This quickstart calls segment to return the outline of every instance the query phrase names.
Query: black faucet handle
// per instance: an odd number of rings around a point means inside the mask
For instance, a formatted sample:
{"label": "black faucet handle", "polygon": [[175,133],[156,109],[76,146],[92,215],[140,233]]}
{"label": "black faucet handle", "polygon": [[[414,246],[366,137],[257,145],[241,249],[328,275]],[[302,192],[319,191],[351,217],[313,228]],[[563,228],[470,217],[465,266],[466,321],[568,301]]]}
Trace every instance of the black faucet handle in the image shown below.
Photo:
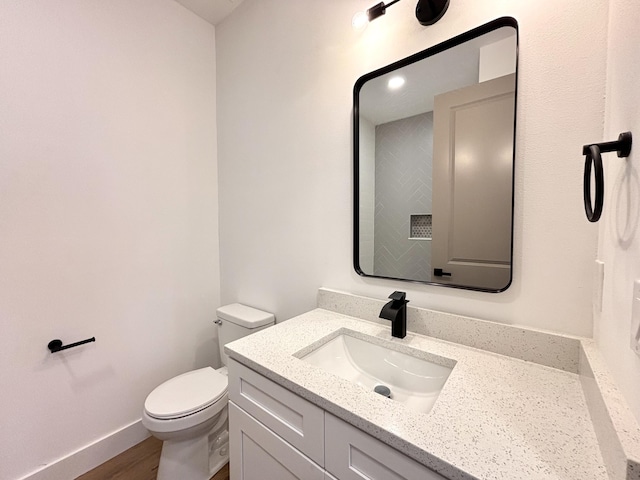
{"label": "black faucet handle", "polygon": [[403,302],[407,303],[406,298],[406,292],[396,291],[395,290],[388,298],[393,300],[396,301],[403,301]]}
{"label": "black faucet handle", "polygon": [[391,331],[392,336],[398,338],[404,338],[406,335],[406,322],[407,310],[406,305],[409,301],[406,298],[406,292],[394,291],[388,298],[392,300],[385,304],[382,309],[379,316],[384,319],[391,320],[392,324]]}

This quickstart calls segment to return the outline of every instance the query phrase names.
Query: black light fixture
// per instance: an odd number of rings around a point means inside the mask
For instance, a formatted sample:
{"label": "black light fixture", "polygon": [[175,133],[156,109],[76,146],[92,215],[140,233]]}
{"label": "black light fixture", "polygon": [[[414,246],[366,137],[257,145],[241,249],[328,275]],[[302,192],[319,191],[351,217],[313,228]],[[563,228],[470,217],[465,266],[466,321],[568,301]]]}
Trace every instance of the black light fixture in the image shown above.
{"label": "black light fixture", "polygon": [[394,0],[386,4],[383,1],[375,5],[364,12],[360,12],[356,13],[353,17],[352,22],[353,27],[357,30],[361,30],[365,28],[369,22],[370,22],[386,13],[386,8],[396,3],[401,0]]}
{"label": "black light fixture", "polygon": [[[416,17],[421,24],[426,26],[436,23],[445,13],[449,5],[450,0],[419,0],[416,7]],[[394,0],[386,4],[381,2],[368,9],[366,12],[359,12],[355,14],[352,20],[353,27],[358,30],[364,29],[368,23],[385,14],[387,8],[401,0]]]}
{"label": "black light fixture", "polygon": [[368,20],[371,21],[385,14],[386,12],[386,8],[396,3],[401,0],[394,0],[385,5],[384,2],[380,2],[380,3],[368,9],[367,12]]}
{"label": "black light fixture", "polygon": [[448,8],[450,0],[419,0],[416,7],[416,17],[421,25],[426,26],[434,24],[444,15]]}

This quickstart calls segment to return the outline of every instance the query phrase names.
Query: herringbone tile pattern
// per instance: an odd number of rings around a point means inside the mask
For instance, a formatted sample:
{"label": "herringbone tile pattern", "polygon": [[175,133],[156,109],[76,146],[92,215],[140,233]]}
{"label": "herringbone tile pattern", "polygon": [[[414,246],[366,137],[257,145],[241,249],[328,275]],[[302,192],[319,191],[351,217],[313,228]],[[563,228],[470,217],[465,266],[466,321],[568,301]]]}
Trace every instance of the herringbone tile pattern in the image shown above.
{"label": "herringbone tile pattern", "polygon": [[430,242],[410,240],[410,214],[431,214],[432,186],[432,173],[433,113],[430,112],[376,126],[375,212],[374,269],[375,275],[420,280],[427,280],[431,278]]}

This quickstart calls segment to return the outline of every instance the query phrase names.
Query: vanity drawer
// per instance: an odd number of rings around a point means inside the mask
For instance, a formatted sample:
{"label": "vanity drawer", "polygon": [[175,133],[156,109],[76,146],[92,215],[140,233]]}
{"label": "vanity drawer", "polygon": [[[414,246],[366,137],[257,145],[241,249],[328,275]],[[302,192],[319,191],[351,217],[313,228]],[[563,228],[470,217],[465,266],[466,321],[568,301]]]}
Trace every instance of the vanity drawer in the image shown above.
{"label": "vanity drawer", "polygon": [[328,413],[324,416],[327,442],[325,448],[326,452],[325,469],[341,480],[446,480],[445,478],[389,446]]}
{"label": "vanity drawer", "polygon": [[319,465],[324,467],[324,411],[302,398],[232,359],[229,359],[228,365],[229,375],[229,398],[236,404],[306,455]]}

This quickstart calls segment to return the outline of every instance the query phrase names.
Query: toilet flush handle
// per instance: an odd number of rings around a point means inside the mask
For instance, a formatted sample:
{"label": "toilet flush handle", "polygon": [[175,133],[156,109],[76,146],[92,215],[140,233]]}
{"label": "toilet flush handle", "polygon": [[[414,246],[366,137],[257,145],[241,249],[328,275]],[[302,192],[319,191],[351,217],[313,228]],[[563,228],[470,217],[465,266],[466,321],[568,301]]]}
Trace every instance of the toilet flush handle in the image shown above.
{"label": "toilet flush handle", "polygon": [[222,325],[222,321],[219,319],[217,319],[213,322],[218,325]]}

